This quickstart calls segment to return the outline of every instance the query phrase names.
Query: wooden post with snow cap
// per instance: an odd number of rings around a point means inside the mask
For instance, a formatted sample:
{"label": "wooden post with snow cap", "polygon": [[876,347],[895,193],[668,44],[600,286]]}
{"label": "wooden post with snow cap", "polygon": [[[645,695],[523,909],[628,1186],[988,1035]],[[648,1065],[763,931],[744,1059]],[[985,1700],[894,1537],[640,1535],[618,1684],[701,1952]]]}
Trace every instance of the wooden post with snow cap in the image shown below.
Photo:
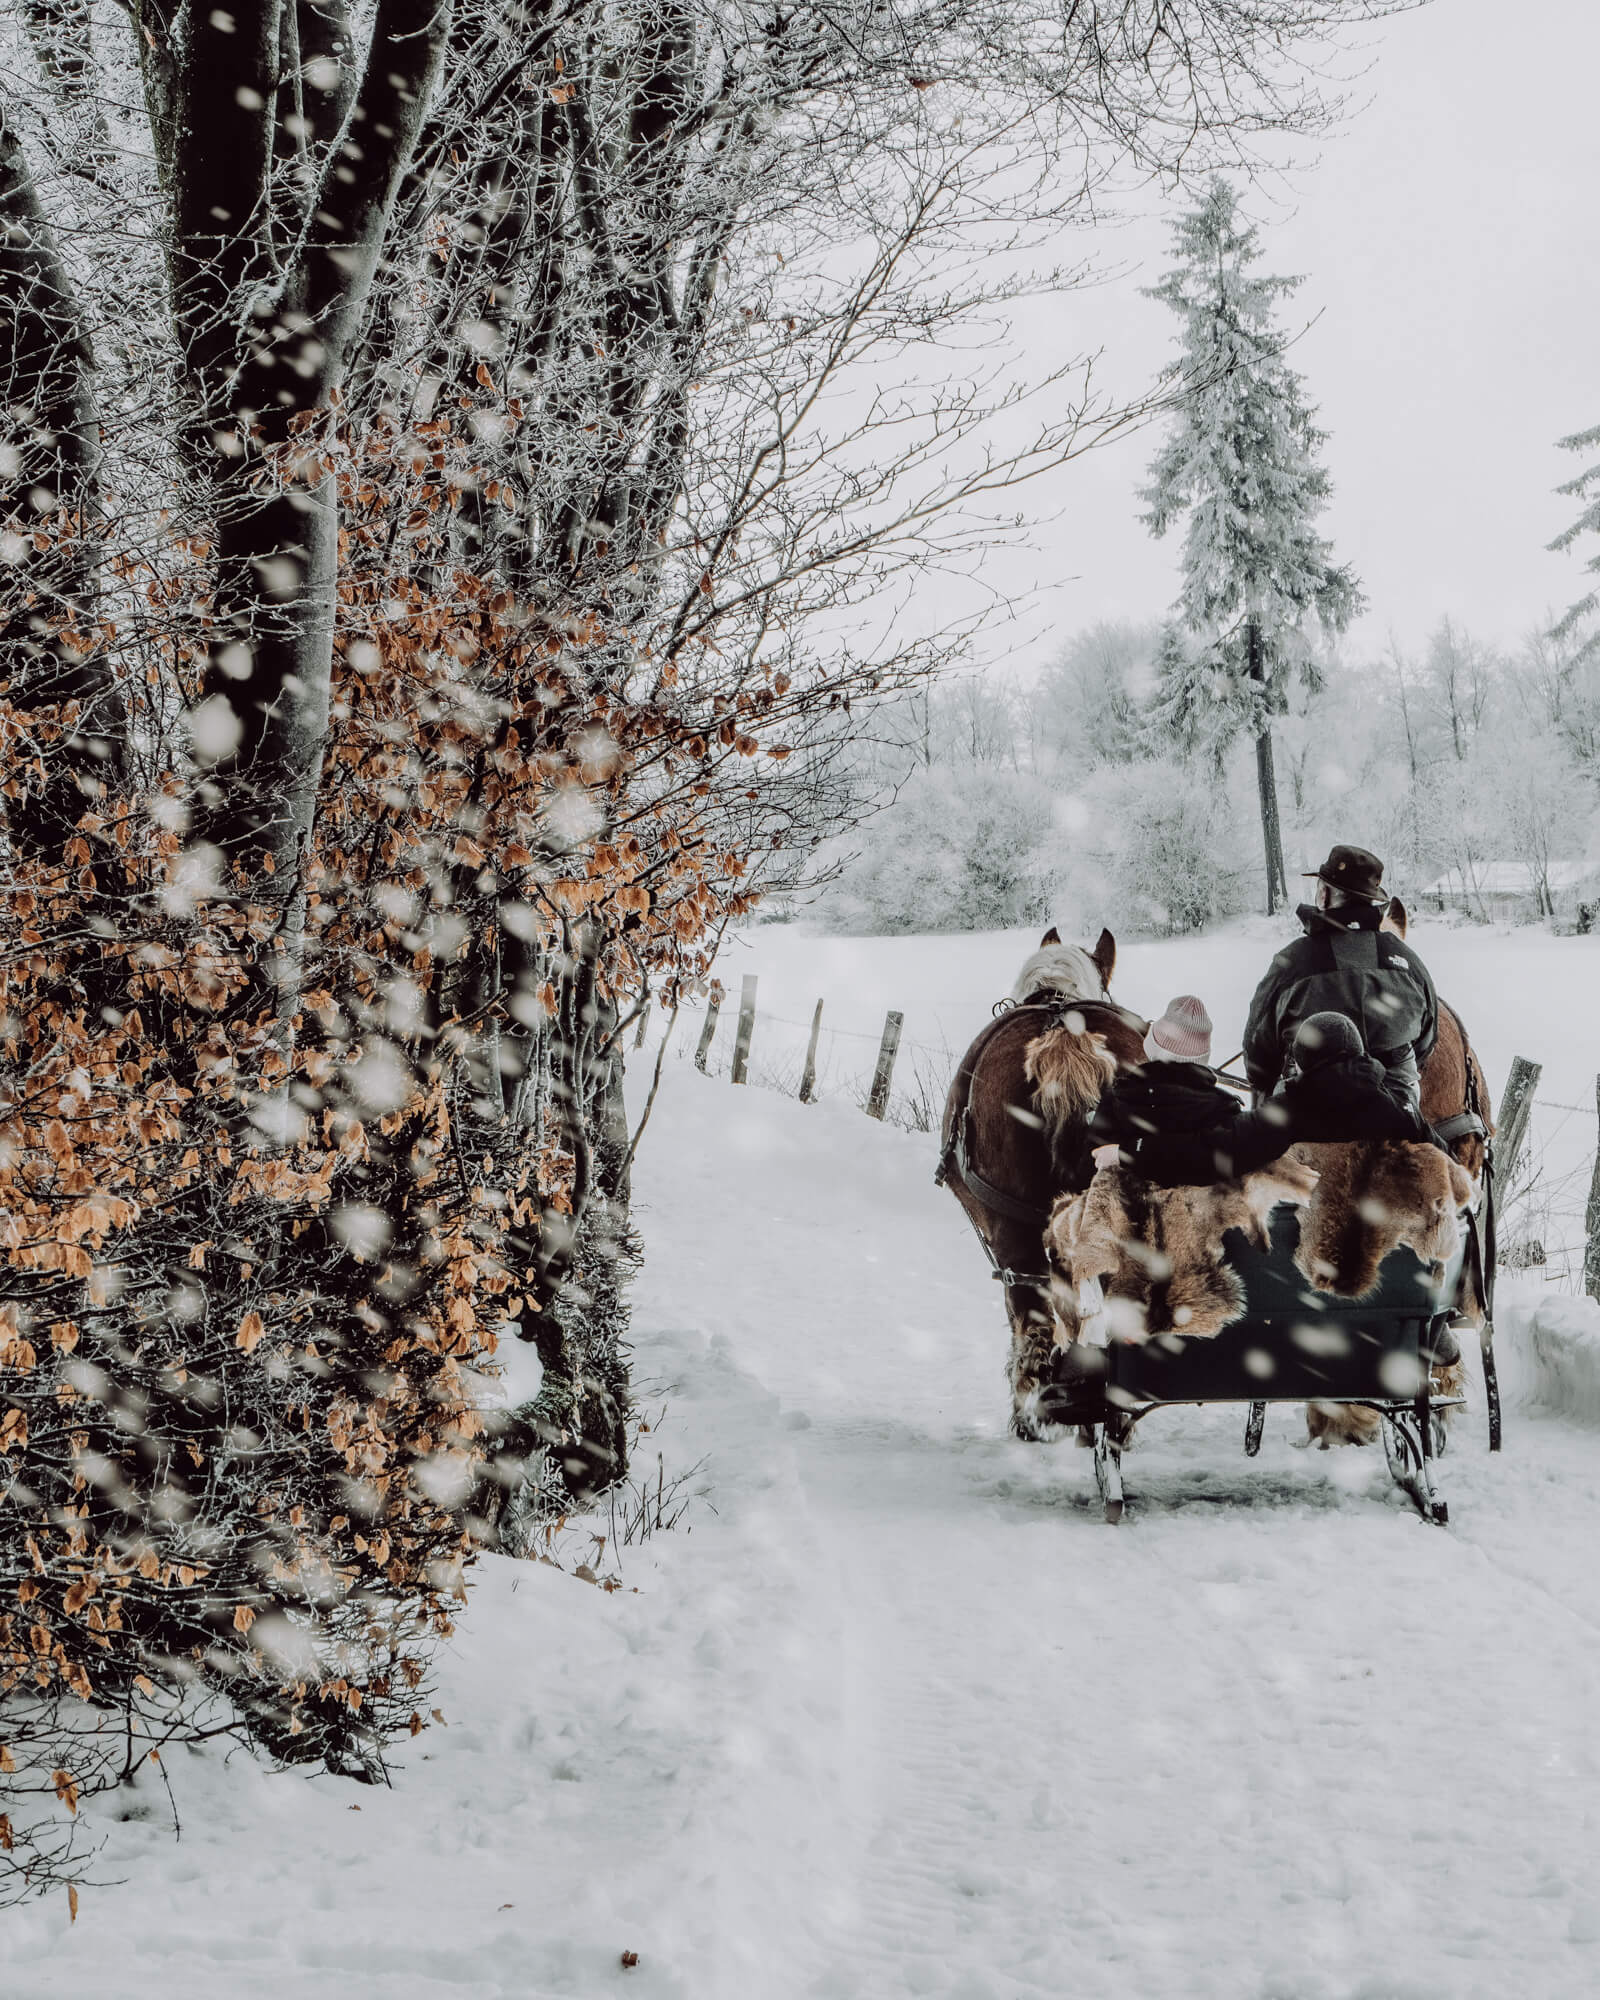
{"label": "wooden post with snow cap", "polygon": [[741,997],[731,1075],[733,1084],[742,1085],[747,1081],[748,1061],[756,1008],[757,975],[745,975],[742,981]]}
{"label": "wooden post with snow cap", "polygon": [[799,1091],[800,1102],[812,1102],[814,1094],[816,1075],[816,1060],[824,1001],[819,999],[815,1007]]}
{"label": "wooden post with snow cap", "polygon": [[888,1103],[891,1081],[903,1024],[903,1013],[891,1009],[887,1014],[867,1107],[868,1114],[882,1121]]}
{"label": "wooden post with snow cap", "polygon": [[707,1011],[694,1056],[695,1067],[702,1073],[706,1072],[708,1054],[715,1036],[724,989],[719,981],[713,980],[710,986]]}
{"label": "wooden post with snow cap", "polygon": [[1501,1101],[1494,1142],[1496,1178],[1502,1191],[1509,1192],[1525,1142],[1536,1088],[1542,1074],[1542,1066],[1519,1056],[1514,1058]]}

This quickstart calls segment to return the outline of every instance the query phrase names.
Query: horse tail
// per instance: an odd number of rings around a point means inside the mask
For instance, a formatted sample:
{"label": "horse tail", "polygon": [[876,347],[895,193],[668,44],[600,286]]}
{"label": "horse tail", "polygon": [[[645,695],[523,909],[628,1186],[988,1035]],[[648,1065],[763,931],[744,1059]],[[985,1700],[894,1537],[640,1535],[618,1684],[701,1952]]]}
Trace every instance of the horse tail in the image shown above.
{"label": "horse tail", "polygon": [[1062,1022],[1029,1042],[1024,1052],[1024,1073],[1034,1088],[1034,1099],[1052,1142],[1071,1125],[1085,1124],[1118,1067],[1102,1033],[1077,1030]]}

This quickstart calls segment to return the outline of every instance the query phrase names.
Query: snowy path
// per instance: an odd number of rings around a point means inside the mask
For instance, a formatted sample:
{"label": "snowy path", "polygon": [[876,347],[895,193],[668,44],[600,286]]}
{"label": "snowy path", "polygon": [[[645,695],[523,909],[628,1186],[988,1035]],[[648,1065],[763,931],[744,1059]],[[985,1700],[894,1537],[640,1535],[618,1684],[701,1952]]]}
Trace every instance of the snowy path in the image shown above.
{"label": "snowy path", "polygon": [[7,1995],[525,2000],[628,1992],[652,2000],[1034,1999],[1251,2000],[1563,2000],[1600,1991],[1600,1592],[1591,1557],[1600,1523],[1600,1435],[1518,1410],[1512,1352],[1507,1452],[1491,1461],[1474,1410],[1445,1463],[1453,1526],[1427,1529],[1393,1490],[1377,1453],[1295,1451],[1292,1413],[1272,1412],[1261,1458],[1244,1460],[1236,1411],[1160,1415],[1129,1459],[1130,1519],[1115,1531],[1101,1522],[1088,1454],[1006,1437],[1001,1305],[952,1201],[931,1187],[932,1141],[876,1128],[850,1108],[737,1091],[672,1064],[641,1163],[640,1219],[651,1253],[638,1298],[638,1373],[671,1389],[660,1444],[669,1471],[706,1457],[705,1494],[680,1530],[622,1552],[623,1589],[609,1596],[544,1567],[487,1562],[439,1683],[446,1720],[400,1758],[393,1791],[377,1793],[176,1757],[181,1843],[153,1786],[111,1841],[74,1929],[56,1902],[0,1918],[0,1987]]}
{"label": "snowy path", "polygon": [[[1593,1719],[1600,1711],[1600,1588],[1586,1559],[1600,1521],[1600,1453],[1592,1434],[1517,1419],[1510,1454],[1491,1462],[1469,1426],[1446,1462],[1457,1526],[1428,1531],[1393,1492],[1377,1454],[1295,1451],[1293,1414],[1274,1411],[1261,1459],[1243,1459],[1238,1411],[1170,1413],[1153,1421],[1128,1467],[1134,1512],[1120,1531],[1101,1523],[1087,1453],[1016,1445],[1004,1437],[1000,1310],[973,1246],[927,1184],[928,1147],[889,1133],[863,1144],[851,1113],[831,1113],[845,1181],[799,1177],[768,1128],[805,1115],[752,1102],[707,1131],[699,1190],[674,1181],[674,1202],[739,1198],[760,1219],[760,1262],[781,1274],[809,1268],[804,1294],[720,1293],[712,1326],[809,1427],[789,1434],[815,1538],[834,1552],[849,1648],[840,1663],[854,1776],[833,1859],[855,1900],[816,1992],[879,1994],[1499,1994],[1514,1977],[1539,1994],[1591,1993],[1600,1982],[1600,1772]],[[819,1272],[816,1249],[830,1215],[844,1221],[842,1254]],[[916,1244],[906,1266],[884,1254],[890,1236]]]}

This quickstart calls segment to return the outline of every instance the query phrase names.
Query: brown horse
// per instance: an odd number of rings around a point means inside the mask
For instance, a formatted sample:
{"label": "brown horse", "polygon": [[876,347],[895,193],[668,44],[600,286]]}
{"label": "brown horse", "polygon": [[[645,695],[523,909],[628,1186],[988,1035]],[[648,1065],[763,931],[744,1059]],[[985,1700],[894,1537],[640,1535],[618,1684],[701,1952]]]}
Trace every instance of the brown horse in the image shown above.
{"label": "brown horse", "polygon": [[1063,944],[1053,926],[1023,968],[1010,999],[968,1048],[947,1097],[938,1180],[949,1186],[979,1234],[1003,1287],[1012,1337],[1007,1371],[1012,1393],[1012,1430],[1031,1441],[1064,1433],[1049,1415],[1056,1349],[1056,1325],[1042,1241],[1053,1199],[1062,1191],[1069,1162],[1105,1085],[1118,1069],[1142,1062],[1147,1022],[1108,999],[1116,952],[1114,937],[1104,929],[1092,951]]}
{"label": "brown horse", "polygon": [[[1459,1015],[1450,1006],[1440,1003],[1438,1037],[1420,1076],[1420,1107],[1425,1117],[1445,1141],[1452,1156],[1472,1180],[1473,1224],[1468,1233],[1468,1250],[1455,1303],[1458,1320],[1478,1331],[1485,1342],[1485,1370],[1492,1383],[1492,1361],[1488,1348],[1493,1276],[1493,1188],[1487,1173],[1495,1128],[1487,1079]],[[1398,897],[1390,902],[1384,924],[1404,937],[1408,914]],[[1492,1427],[1498,1448],[1498,1412],[1496,1403]]]}
{"label": "brown horse", "polygon": [[[1494,1130],[1486,1078],[1459,1016],[1448,1005],[1440,1004],[1438,1037],[1420,1076],[1420,1104],[1423,1115],[1436,1130],[1442,1128],[1452,1155],[1473,1180],[1476,1199]],[[1408,920],[1404,903],[1391,898],[1382,926],[1405,938]]]}

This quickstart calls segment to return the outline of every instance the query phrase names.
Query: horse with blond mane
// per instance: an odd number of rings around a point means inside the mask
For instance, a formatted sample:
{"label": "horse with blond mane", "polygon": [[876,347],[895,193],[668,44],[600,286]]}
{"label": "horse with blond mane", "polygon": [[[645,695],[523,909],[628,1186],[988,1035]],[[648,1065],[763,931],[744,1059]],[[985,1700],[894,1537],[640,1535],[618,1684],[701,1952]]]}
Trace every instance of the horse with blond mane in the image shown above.
{"label": "horse with blond mane", "polygon": [[1042,1241],[1053,1201],[1065,1186],[1065,1168],[1107,1083],[1119,1070],[1142,1062],[1149,1023],[1109,998],[1116,955],[1115,938],[1104,929],[1092,949],[1064,944],[1053,926],[1021,969],[1010,997],[968,1048],[946,1099],[938,1180],[950,1188],[975,1227],[1002,1287],[1011,1334],[1007,1372],[1012,1394],[1011,1430],[1030,1442],[1064,1432],[1051,1407],[1060,1400],[1057,1329]]}

